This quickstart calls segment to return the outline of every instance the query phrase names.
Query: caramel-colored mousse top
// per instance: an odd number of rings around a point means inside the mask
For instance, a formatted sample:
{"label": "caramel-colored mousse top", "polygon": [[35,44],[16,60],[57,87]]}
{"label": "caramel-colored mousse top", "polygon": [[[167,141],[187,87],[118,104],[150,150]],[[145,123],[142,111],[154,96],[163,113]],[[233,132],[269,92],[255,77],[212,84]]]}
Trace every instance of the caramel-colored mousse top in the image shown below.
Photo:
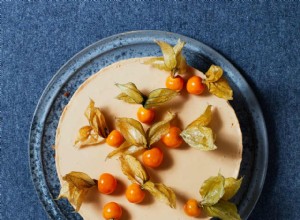
{"label": "caramel-colored mousse top", "polygon": [[[121,91],[114,84],[132,82],[145,94],[155,89],[165,87],[165,81],[169,73],[152,67],[143,63],[149,58],[145,57],[125,60],[113,64],[101,70],[86,80],[74,94],[62,113],[57,130],[55,143],[56,149],[56,167],[59,179],[62,184],[62,176],[72,171],[84,172],[94,179],[98,179],[100,175],[105,172],[113,174],[118,180],[117,190],[110,195],[99,194],[96,187],[88,194],[78,213],[86,220],[102,219],[102,207],[108,202],[114,201],[120,204],[123,209],[122,219],[164,220],[169,219],[177,220],[192,219],[183,212],[184,203],[191,198],[201,200],[199,189],[204,180],[212,176],[216,176],[219,172],[226,177],[238,177],[242,155],[242,136],[239,123],[234,110],[227,101],[210,94],[206,91],[203,95],[191,95],[183,90],[181,94],[157,109],[156,121],[163,119],[168,110],[177,113],[177,118],[173,123],[183,129],[205,111],[206,105],[212,105],[213,115],[210,125],[216,135],[216,150],[207,152],[194,149],[185,144],[176,149],[169,149],[159,142],[155,146],[161,147],[164,153],[164,160],[160,167],[155,169],[146,168],[153,182],[161,182],[173,189],[177,197],[177,207],[173,209],[154,199],[148,192],[142,204],[133,204],[128,202],[125,196],[125,191],[130,182],[123,174],[117,157],[108,160],[104,159],[114,148],[104,142],[94,146],[89,146],[78,149],[73,145],[80,128],[89,123],[83,114],[91,99],[95,100],[95,106],[101,109],[111,130],[114,128],[114,118],[119,117],[127,117],[136,119],[136,113],[139,105],[125,103],[115,98]],[[201,72],[193,68],[189,68],[187,73],[202,76]],[[210,219],[202,215],[200,219]]]}

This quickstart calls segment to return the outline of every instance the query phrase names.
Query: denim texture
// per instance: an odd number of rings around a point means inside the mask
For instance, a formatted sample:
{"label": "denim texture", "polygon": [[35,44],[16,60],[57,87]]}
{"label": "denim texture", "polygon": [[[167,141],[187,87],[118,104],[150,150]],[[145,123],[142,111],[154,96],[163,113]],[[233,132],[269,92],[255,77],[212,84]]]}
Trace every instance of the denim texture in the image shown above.
{"label": "denim texture", "polygon": [[259,201],[249,219],[300,219],[300,162],[300,54],[300,1],[140,1],[77,1],[1,1],[1,142],[1,169],[0,184],[1,190],[0,219],[47,219],[47,215],[38,201],[30,176],[28,158],[28,136],[33,113],[44,88],[58,69],[76,53],[92,43],[110,35],[133,30],[144,30],[148,29],[169,31],[185,35],[200,41],[217,50],[233,63],[239,70],[253,89],[261,105],[267,125],[269,141],[269,166],[264,188]]}

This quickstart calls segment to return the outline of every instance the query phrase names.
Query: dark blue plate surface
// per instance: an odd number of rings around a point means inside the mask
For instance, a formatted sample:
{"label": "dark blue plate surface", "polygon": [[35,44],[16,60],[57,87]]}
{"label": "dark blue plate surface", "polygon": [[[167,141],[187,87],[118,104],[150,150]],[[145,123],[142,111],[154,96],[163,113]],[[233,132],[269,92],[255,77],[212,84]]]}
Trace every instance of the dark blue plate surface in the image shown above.
{"label": "dark blue plate surface", "polygon": [[[66,63],[55,75],[44,91],[40,99],[35,112],[32,123],[29,142],[30,164],[33,181],[38,195],[46,211],[52,219],[82,219],[79,215],[73,212],[73,209],[66,200],[55,200],[59,193],[60,186],[55,167],[54,151],[53,146],[55,142],[55,133],[62,110],[78,87],[90,76],[102,68],[115,62],[129,58],[160,55],[159,47],[154,42],[155,39],[165,41],[171,44],[176,44],[178,37],[187,43],[184,49],[184,53],[190,66],[206,71],[211,64],[220,65],[224,70],[226,76],[233,88],[234,92],[234,99],[231,103],[237,114],[241,126],[243,137],[243,157],[240,172],[240,176],[245,176],[241,190],[235,198],[242,219],[246,219],[250,214],[256,203],[262,190],[267,169],[268,153],[268,148],[266,128],[261,110],[256,98],[248,84],[234,66],[221,55],[209,47],[193,39],[180,35],[172,33],[157,31],[137,31],[117,35],[98,41],[77,54]],[[64,92],[71,92],[69,97],[64,96]]]}

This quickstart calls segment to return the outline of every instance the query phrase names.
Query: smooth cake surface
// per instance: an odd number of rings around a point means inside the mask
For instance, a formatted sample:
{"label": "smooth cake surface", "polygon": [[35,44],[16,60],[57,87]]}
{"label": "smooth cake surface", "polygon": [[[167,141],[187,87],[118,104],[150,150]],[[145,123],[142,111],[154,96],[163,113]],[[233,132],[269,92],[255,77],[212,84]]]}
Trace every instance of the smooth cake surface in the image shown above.
{"label": "smooth cake surface", "polygon": [[[105,161],[106,155],[115,149],[104,142],[98,145],[85,147],[78,149],[73,146],[79,129],[83,126],[88,125],[88,121],[83,114],[91,99],[95,100],[95,106],[100,108],[105,115],[109,128],[113,130],[115,117],[127,117],[136,119],[136,113],[139,105],[129,104],[114,98],[121,92],[114,84],[132,82],[145,94],[157,88],[164,88],[168,73],[144,64],[146,57],[129,59],[115,63],[99,71],[84,82],[75,93],[64,110],[57,129],[56,140],[56,168],[61,183],[64,175],[72,171],[78,171],[86,173],[94,179],[98,179],[99,175],[105,172],[113,174],[118,180],[117,191],[110,195],[99,194],[96,188],[89,193],[81,207],[79,213],[84,219],[102,219],[102,208],[106,202],[116,201],[123,207],[123,219],[163,220],[168,219],[184,220],[192,218],[185,215],[183,208],[184,203],[190,198],[201,200],[199,189],[204,180],[219,173],[227,177],[237,177],[242,157],[242,136],[239,124],[234,111],[228,102],[208,93],[198,96],[189,94],[185,91],[164,105],[157,108],[157,114],[156,121],[162,119],[169,110],[178,114],[173,123],[183,129],[200,115],[208,105],[212,105],[213,115],[210,125],[216,135],[217,150],[208,152],[199,151],[184,144],[177,149],[168,149],[159,142],[154,146],[160,146],[164,153],[164,160],[161,166],[155,169],[147,168],[153,182],[161,182],[173,189],[177,196],[177,209],[172,209],[155,199],[148,193],[144,201],[140,204],[130,204],[125,197],[125,190],[130,183],[121,170],[119,160],[115,158]],[[201,76],[201,72],[191,67],[188,72]]]}

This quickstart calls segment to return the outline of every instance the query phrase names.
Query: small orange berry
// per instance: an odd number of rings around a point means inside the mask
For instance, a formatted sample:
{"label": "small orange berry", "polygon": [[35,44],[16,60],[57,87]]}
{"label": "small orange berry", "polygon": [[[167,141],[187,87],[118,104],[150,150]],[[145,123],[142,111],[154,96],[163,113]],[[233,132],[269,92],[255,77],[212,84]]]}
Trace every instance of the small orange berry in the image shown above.
{"label": "small orange berry", "polygon": [[198,202],[194,199],[189,199],[184,206],[184,210],[187,215],[194,217],[199,217],[201,214],[201,209],[198,204]]}
{"label": "small orange berry", "polygon": [[113,202],[108,202],[110,203],[105,204],[103,208],[102,214],[105,219],[109,220],[113,219],[114,220],[119,220],[121,218],[122,214],[122,210],[121,206],[117,203]]}
{"label": "small orange berry", "polygon": [[154,168],[158,167],[162,162],[163,160],[163,153],[161,149],[156,147],[151,148],[153,149],[147,150],[145,151],[142,156],[142,160],[145,165],[149,167]]}
{"label": "small orange berry", "polygon": [[182,143],[183,141],[180,135],[181,131],[178,127],[170,127],[170,128],[167,134],[163,136],[162,137],[161,139],[164,144],[168,147],[171,148],[175,148],[179,147]]}
{"label": "small orange berry", "polygon": [[126,190],[126,192],[125,194],[128,201],[132,203],[138,203],[142,202],[145,196],[145,192],[141,189],[141,186],[136,183],[131,184]]}
{"label": "small orange berry", "polygon": [[166,80],[166,87],[172,90],[179,91],[181,91],[184,85],[184,81],[182,77],[181,76],[177,76],[175,77],[169,76]]}
{"label": "small orange berry", "polygon": [[117,181],[114,176],[108,173],[104,173],[100,175],[98,182],[98,188],[99,192],[103,193],[104,194],[111,194],[116,189],[117,185]]}
{"label": "small orange berry", "polygon": [[115,147],[119,147],[124,141],[124,138],[122,134],[117,130],[113,130],[113,132],[112,130],[106,139],[106,143],[111,146]]}
{"label": "small orange berry", "polygon": [[200,77],[196,76],[192,76],[188,81],[186,87],[187,91],[191,94],[195,94],[197,95],[201,94],[205,90],[205,86],[202,82],[202,79]]}
{"label": "small orange berry", "polygon": [[142,123],[151,124],[153,121],[155,116],[155,112],[154,109],[147,109],[143,107],[140,107],[137,112],[137,116],[138,120],[142,122]]}

